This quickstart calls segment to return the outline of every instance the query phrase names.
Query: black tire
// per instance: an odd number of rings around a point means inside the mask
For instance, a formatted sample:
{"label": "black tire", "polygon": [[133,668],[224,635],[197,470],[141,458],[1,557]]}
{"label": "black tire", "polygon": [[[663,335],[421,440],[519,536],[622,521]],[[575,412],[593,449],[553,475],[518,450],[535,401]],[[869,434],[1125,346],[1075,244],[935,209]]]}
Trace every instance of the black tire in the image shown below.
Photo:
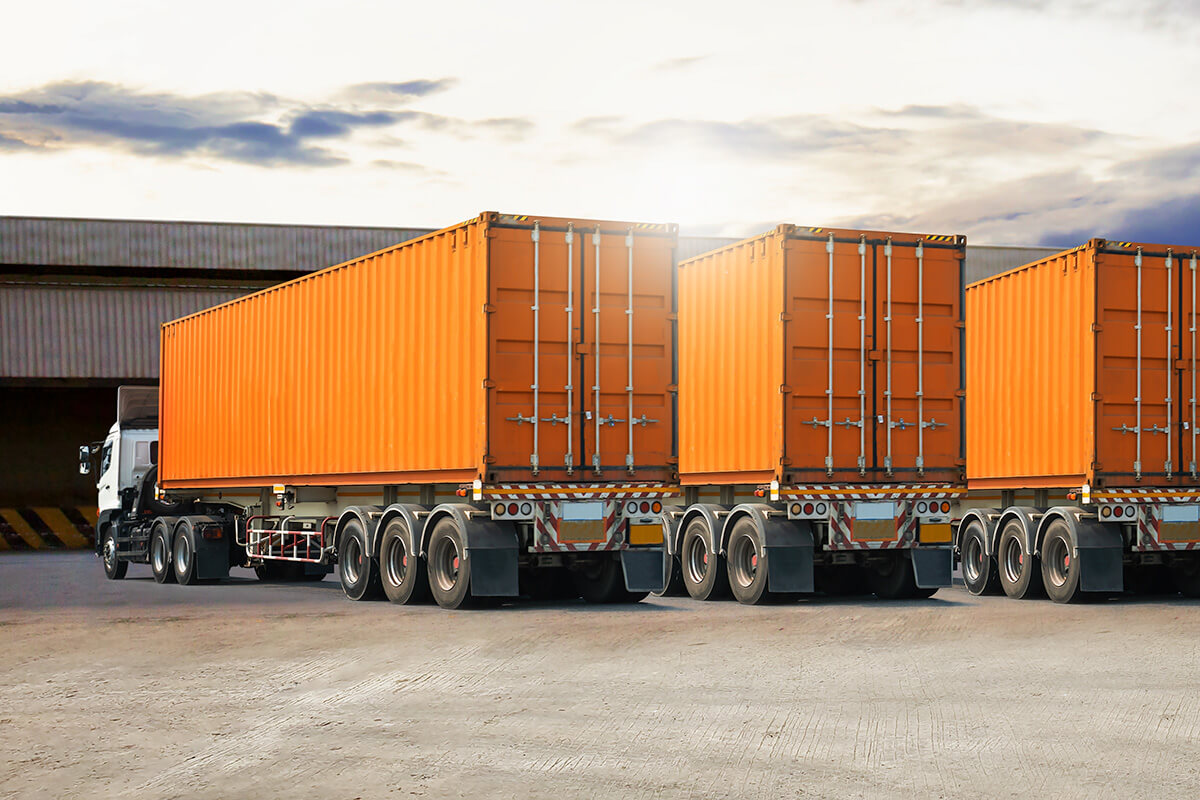
{"label": "black tire", "polygon": [[1169,565],[1171,575],[1175,589],[1188,598],[1195,598],[1200,597],[1200,559],[1196,554],[1189,553],[1172,555]]}
{"label": "black tire", "polygon": [[912,599],[927,599],[937,592],[937,588],[923,588],[917,586],[910,554],[904,551],[890,552],[886,557],[870,562],[867,568],[868,581],[874,594],[880,599],[889,600]]}
{"label": "black tire", "polygon": [[767,587],[768,581],[766,556],[764,550],[760,545],[757,531],[752,520],[743,517],[734,524],[726,550],[726,561],[727,579],[732,594],[739,603],[750,605],[759,605],[774,599]]}
{"label": "black tire", "polygon": [[1050,599],[1058,603],[1071,603],[1081,601],[1083,593],[1080,588],[1080,573],[1074,558],[1072,538],[1065,522],[1059,520],[1050,524],[1043,539],[1040,575],[1045,592]]}
{"label": "black tire", "polygon": [[152,531],[149,544],[149,559],[154,579],[158,584],[175,583],[176,577],[171,562],[171,547],[170,538],[165,524],[156,524]]}
{"label": "black tire", "polygon": [[678,597],[687,596],[687,591],[683,581],[681,565],[677,556],[668,556],[670,570],[667,582],[663,590],[658,592],[652,592],[655,596],[664,597]]}
{"label": "black tire", "polygon": [[298,579],[300,582],[320,582],[324,580],[329,573],[327,572],[321,572],[311,573],[302,571]]}
{"label": "black tire", "polygon": [[854,564],[819,566],[814,569],[814,581],[816,590],[830,597],[840,597],[863,596],[873,593],[866,570],[861,566]]}
{"label": "black tire", "polygon": [[195,548],[192,533],[193,529],[190,521],[185,519],[177,531],[173,540],[171,561],[176,581],[181,585],[193,585],[198,583]]}
{"label": "black tire", "polygon": [[431,534],[427,551],[428,556],[426,561],[428,584],[434,600],[440,607],[452,610],[481,605],[472,595],[470,589],[470,560],[466,553],[462,535],[453,519],[443,517],[435,526]]}
{"label": "black tire", "polygon": [[601,556],[600,560],[589,560],[571,572],[574,584],[579,594],[586,602],[594,604],[637,603],[644,599],[650,593],[646,592],[630,592],[625,588],[624,573],[619,558]]}
{"label": "black tire", "polygon": [[106,578],[110,580],[121,580],[126,576],[128,568],[128,562],[119,559],[114,529],[110,526],[104,529],[101,544],[101,556]]}
{"label": "black tire", "polygon": [[428,578],[425,566],[418,554],[409,552],[407,527],[403,519],[397,518],[390,521],[385,528],[380,542],[379,559],[381,580],[384,592],[390,602],[401,604],[415,604],[429,600]]}
{"label": "black tire", "polygon": [[995,559],[987,554],[985,528],[978,519],[972,519],[962,530],[959,540],[959,549],[964,583],[969,593],[976,596],[995,595],[1002,593],[997,566]]}
{"label": "black tire", "polygon": [[708,525],[702,517],[697,517],[690,522],[685,530],[680,550],[680,559],[683,583],[687,592],[692,598],[704,601],[720,599],[729,596],[730,591],[724,557],[712,552],[709,543]]}
{"label": "black tire", "polygon": [[1011,519],[1001,532],[996,554],[997,567],[1001,586],[1006,595],[1015,599],[1029,599],[1042,596],[1044,592],[1041,571],[1038,558],[1026,552],[1024,529],[1020,522]]}
{"label": "black tire", "polygon": [[368,547],[365,532],[359,520],[351,518],[345,525],[340,536],[338,548],[338,569],[340,581],[344,592],[349,599],[359,601],[378,599],[382,594],[378,564],[375,559],[367,555]]}

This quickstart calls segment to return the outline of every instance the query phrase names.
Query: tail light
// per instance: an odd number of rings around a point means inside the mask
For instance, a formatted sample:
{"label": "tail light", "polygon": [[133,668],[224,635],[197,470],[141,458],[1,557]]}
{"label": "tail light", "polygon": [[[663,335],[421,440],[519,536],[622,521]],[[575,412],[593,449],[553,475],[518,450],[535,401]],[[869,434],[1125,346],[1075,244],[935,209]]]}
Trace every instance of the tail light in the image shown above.
{"label": "tail light", "polygon": [[814,513],[814,505],[810,502],[804,504],[803,511],[804,515],[810,515]]}
{"label": "tail light", "polygon": [[926,502],[922,501],[917,504],[917,514],[924,514],[928,511],[928,506]]}
{"label": "tail light", "polygon": [[530,503],[526,502],[521,504],[521,514],[525,516],[529,516],[532,512],[532,507]]}
{"label": "tail light", "polygon": [[645,514],[649,512],[650,508],[650,505],[648,501],[642,501],[640,507],[641,513]]}
{"label": "tail light", "polygon": [[818,503],[815,508],[815,514],[822,515],[826,513],[827,507],[825,503]]}
{"label": "tail light", "polygon": [[636,514],[638,509],[638,505],[636,501],[631,501],[627,503],[626,510],[628,514],[632,515]]}
{"label": "tail light", "polygon": [[654,501],[651,505],[651,509],[653,513],[660,513],[662,510],[662,503],[658,501]]}
{"label": "tail light", "polygon": [[507,508],[508,514],[511,516],[516,516],[519,512],[519,507],[517,503],[510,503]]}
{"label": "tail light", "polygon": [[947,501],[943,501],[941,504],[941,510],[943,514],[948,514],[951,508],[951,504]]}

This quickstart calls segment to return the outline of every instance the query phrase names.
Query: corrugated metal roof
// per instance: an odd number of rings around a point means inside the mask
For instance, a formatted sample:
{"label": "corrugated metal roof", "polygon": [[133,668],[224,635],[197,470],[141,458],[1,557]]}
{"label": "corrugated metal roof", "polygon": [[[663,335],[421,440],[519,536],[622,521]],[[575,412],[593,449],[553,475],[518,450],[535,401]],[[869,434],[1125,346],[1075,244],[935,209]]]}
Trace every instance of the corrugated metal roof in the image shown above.
{"label": "corrugated metal roof", "polygon": [[1062,248],[988,245],[968,245],[966,249],[965,275],[967,284],[990,277],[1013,268],[1024,265],[1061,252]]}
{"label": "corrugated metal roof", "polygon": [[258,287],[216,288],[165,286],[64,286],[8,283],[0,286],[0,378],[45,379],[125,379],[158,378],[159,324],[244,295]]}
{"label": "corrugated metal roof", "polygon": [[428,233],[428,228],[345,227],[192,222],[136,221],[0,216],[0,264],[60,267],[115,267],[309,271],[325,267]]}
{"label": "corrugated metal roof", "polygon": [[676,261],[682,261],[741,240],[737,238],[718,237],[680,236],[677,243],[676,252]]}

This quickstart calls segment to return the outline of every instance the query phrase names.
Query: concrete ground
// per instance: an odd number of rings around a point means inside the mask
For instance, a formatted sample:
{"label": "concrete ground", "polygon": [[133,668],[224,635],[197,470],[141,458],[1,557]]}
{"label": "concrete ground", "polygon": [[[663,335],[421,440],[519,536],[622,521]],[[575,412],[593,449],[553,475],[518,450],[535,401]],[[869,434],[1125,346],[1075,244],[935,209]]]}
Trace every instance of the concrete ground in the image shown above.
{"label": "concrete ground", "polygon": [[1182,599],[1126,599],[1081,607],[974,597],[957,587],[920,602],[823,601],[755,608],[671,598],[622,607],[526,603],[473,613],[347,601],[333,577],[314,585],[264,585],[243,570],[227,584],[192,587],[154,585],[146,567],[133,567],[125,582],[108,582],[91,554],[10,554],[0,557],[0,797],[81,797],[388,797],[979,798],[1038,797],[1194,798],[1200,795],[1200,604]]}

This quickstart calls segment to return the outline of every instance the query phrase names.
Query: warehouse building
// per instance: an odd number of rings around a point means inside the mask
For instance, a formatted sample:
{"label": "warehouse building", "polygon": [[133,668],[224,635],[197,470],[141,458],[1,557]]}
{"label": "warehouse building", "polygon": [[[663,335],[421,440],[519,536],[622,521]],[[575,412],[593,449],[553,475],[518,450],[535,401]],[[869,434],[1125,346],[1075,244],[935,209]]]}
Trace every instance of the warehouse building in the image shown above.
{"label": "warehouse building", "polygon": [[[158,376],[158,328],[161,323],[301,275],[427,233],[421,229],[0,217],[0,549],[87,545],[94,516],[95,490],[90,477],[78,475],[78,445],[102,439],[114,419],[118,384],[156,384]],[[967,280],[975,280],[1055,252],[1048,248],[968,247]],[[688,258],[733,240],[713,237],[681,237],[677,257]]]}

